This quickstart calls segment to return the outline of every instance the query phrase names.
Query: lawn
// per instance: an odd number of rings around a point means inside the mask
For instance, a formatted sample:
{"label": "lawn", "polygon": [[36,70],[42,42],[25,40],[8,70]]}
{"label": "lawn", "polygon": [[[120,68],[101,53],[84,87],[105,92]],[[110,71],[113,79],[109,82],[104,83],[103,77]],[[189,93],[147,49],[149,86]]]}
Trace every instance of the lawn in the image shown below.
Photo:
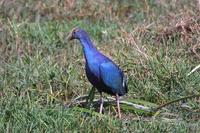
{"label": "lawn", "polygon": [[[184,132],[200,132],[200,72],[198,68],[193,73],[189,73],[200,64],[200,22],[199,9],[197,1],[181,0],[126,0],[122,1],[112,0],[90,0],[86,1],[82,0],[48,0],[41,1],[39,0],[11,0],[13,1],[2,0],[0,3],[0,114],[0,132],[87,132],[103,132],[134,132],[138,133],[143,132]],[[84,104],[73,103],[75,98],[91,94],[92,87],[85,76],[84,67],[84,58],[81,46],[78,41],[67,41],[67,34],[75,27],[79,27],[85,29],[89,34],[92,40],[100,51],[108,56],[122,68],[128,78],[128,94],[122,98],[125,101],[144,107],[148,107],[151,111],[136,108],[126,104],[122,104],[122,120],[116,116],[115,104],[111,103],[106,105],[104,115],[98,113],[98,105],[95,101],[100,96],[96,92],[94,100]],[[169,104],[160,108],[165,102]],[[105,99],[110,96],[104,93]]]}

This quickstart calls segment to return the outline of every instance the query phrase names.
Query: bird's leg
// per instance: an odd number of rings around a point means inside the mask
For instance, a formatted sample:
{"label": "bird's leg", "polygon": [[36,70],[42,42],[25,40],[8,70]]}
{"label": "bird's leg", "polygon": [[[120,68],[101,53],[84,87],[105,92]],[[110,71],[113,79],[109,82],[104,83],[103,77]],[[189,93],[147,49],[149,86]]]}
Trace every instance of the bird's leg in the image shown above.
{"label": "bird's leg", "polygon": [[103,96],[101,91],[100,93],[100,109],[99,113],[102,114],[103,106],[103,104],[104,100],[103,102]]}
{"label": "bird's leg", "polygon": [[120,95],[116,94],[116,100],[117,104],[118,114],[119,118],[121,118],[121,115],[119,102],[119,96]]}

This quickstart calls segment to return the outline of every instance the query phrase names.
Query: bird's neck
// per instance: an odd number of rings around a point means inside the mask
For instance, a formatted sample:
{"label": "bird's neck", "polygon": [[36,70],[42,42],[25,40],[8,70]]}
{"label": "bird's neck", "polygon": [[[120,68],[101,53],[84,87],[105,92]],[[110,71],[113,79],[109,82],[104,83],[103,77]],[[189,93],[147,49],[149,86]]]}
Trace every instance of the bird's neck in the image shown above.
{"label": "bird's neck", "polygon": [[96,48],[93,44],[89,37],[85,37],[80,39],[80,43],[82,44],[83,48],[84,55],[86,59],[86,61],[90,59],[88,58],[92,58],[97,52],[98,54],[98,50]]}
{"label": "bird's neck", "polygon": [[96,50],[96,48],[93,44],[89,37],[86,36],[86,37],[81,38],[80,41],[82,45],[84,50]]}

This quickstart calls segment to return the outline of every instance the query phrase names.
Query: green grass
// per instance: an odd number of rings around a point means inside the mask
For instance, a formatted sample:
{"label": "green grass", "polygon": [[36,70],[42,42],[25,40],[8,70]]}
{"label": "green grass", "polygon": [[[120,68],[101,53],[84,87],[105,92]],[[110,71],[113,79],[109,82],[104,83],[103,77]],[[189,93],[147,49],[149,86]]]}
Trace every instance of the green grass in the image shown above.
{"label": "green grass", "polygon": [[[68,32],[76,26],[83,28],[89,33],[97,48],[110,57],[123,69],[128,77],[128,84],[129,90],[128,95],[123,98],[131,102],[154,107],[162,104],[188,95],[199,94],[200,90],[200,74],[198,70],[188,76],[187,75],[191,70],[199,64],[199,48],[195,48],[199,42],[199,17],[194,15],[198,13],[196,3],[187,0],[177,1],[176,6],[168,0],[161,2],[154,0],[147,1],[135,0],[129,0],[118,2],[105,1],[101,2],[89,0],[88,2],[78,1],[71,7],[63,1],[58,2],[52,1],[43,1],[42,4],[38,1],[29,0],[28,2],[18,1],[9,2],[5,1],[1,3],[0,16],[0,105],[0,132],[108,132],[200,132],[200,106],[198,98],[189,99],[177,102],[166,107],[153,114],[149,114],[123,105],[122,110],[123,116],[121,120],[116,117],[113,104],[106,107],[106,111],[104,115],[98,115],[96,106],[89,108],[85,108],[81,106],[66,107],[68,103],[78,96],[88,94],[92,87],[86,79],[84,71],[84,60],[81,46],[78,41],[68,42],[67,37]],[[192,21],[189,24],[190,32],[180,30],[176,30],[176,25],[182,20],[187,20],[192,17]]]}

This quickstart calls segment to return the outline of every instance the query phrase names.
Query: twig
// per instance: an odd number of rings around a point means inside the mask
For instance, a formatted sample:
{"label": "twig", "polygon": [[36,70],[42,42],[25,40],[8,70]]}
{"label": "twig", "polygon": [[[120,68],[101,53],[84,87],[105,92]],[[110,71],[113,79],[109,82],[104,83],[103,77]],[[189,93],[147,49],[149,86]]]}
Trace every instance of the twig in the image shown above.
{"label": "twig", "polygon": [[[149,112],[153,109],[152,108],[141,105],[126,101],[122,100],[120,100],[120,104],[124,104],[134,107],[136,109],[143,110]],[[69,104],[68,103],[68,107],[73,106],[75,104],[86,104],[87,102],[86,100],[88,96],[86,95],[82,95],[84,96],[80,96],[76,98]],[[115,102],[115,99],[111,97],[108,97],[105,99],[104,100],[105,105],[107,103],[111,103]],[[93,103],[95,103],[99,102],[99,99],[95,99],[94,98]],[[82,99],[84,100],[79,100]]]}
{"label": "twig", "polygon": [[173,100],[162,105],[154,109],[154,113],[155,112],[159,110],[164,107],[176,102],[187,99],[191,98],[195,98],[200,97],[200,94],[196,95],[193,95],[187,96]]}
{"label": "twig", "polygon": [[132,39],[132,43],[136,48],[136,49],[139,53],[143,54],[146,59],[148,60],[149,58],[147,54],[141,50],[137,44],[136,43],[134,38],[133,37],[133,33],[131,33]]}
{"label": "twig", "polygon": [[190,75],[198,69],[200,68],[200,64],[197,66],[189,73],[186,75],[189,76]]}
{"label": "twig", "polygon": [[[151,111],[151,109],[152,108],[141,105],[130,102],[121,100],[120,103],[123,104],[129,105],[134,107],[134,108],[147,111]],[[109,97],[107,98],[113,101],[115,101],[115,99],[111,97]]]}

